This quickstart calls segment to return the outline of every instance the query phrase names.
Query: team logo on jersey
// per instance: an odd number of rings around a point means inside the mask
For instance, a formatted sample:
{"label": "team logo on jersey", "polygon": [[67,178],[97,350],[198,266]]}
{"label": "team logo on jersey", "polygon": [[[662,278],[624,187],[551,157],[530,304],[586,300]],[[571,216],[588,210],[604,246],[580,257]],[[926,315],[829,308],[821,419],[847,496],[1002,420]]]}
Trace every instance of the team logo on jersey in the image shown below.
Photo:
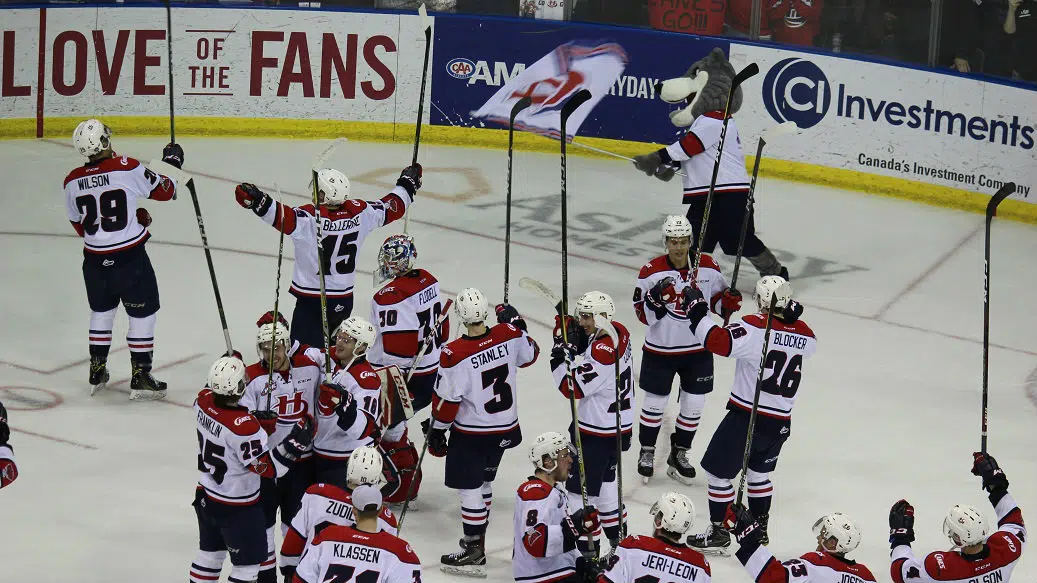
{"label": "team logo on jersey", "polygon": [[773,119],[781,123],[792,120],[802,129],[813,127],[822,120],[830,107],[832,96],[831,86],[823,71],[815,63],[796,57],[781,60],[772,66],[765,77],[763,84],[763,98],[766,109]]}
{"label": "team logo on jersey", "polygon": [[304,399],[304,395],[300,392],[296,392],[291,395],[279,395],[277,398],[277,404],[276,406],[279,417],[291,421],[296,421],[303,418],[307,411],[307,404]]}

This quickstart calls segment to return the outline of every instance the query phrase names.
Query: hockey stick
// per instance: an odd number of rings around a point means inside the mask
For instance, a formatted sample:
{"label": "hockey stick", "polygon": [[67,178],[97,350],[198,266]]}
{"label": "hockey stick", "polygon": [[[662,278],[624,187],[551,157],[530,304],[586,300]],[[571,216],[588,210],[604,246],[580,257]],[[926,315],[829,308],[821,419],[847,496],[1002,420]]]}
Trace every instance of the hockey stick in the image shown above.
{"label": "hockey stick", "polygon": [[[267,412],[271,410],[272,402],[272,395],[274,383],[273,379],[276,336],[279,310],[279,297],[283,251],[284,235],[283,224],[285,213],[285,208],[282,202],[282,195],[278,185],[275,182],[274,187],[278,197],[277,204],[277,208],[280,212],[281,228],[279,230],[279,244],[275,285],[275,299],[273,315],[273,323],[272,332],[268,355],[269,361],[269,374],[266,386],[266,406]],[[276,211],[275,213],[275,221],[277,220]]]}
{"label": "hockey stick", "polygon": [[762,389],[764,373],[766,369],[766,360],[773,323],[774,313],[777,306],[777,293],[772,293],[771,300],[767,316],[764,334],[763,345],[757,380],[747,433],[746,444],[743,457],[740,480],[735,505],[741,504],[746,483],[746,475],[754,436],[755,424],[759,407],[759,401]]}
{"label": "hockey stick", "polygon": [[[747,234],[749,220],[752,215],[752,208],[754,200],[754,196],[762,152],[766,144],[766,140],[781,135],[795,133],[799,129],[795,122],[788,121],[764,131],[758,142],[751,182],[743,217],[739,241],[733,271],[731,283],[729,288],[732,292],[736,291],[736,285],[743,256],[744,245]],[[725,327],[729,322],[731,313],[724,317]]]}
{"label": "hockey stick", "polygon": [[[590,151],[631,162],[636,162],[633,158],[620,154],[579,142],[573,140],[571,145]],[[677,170],[674,175],[681,176],[685,176],[682,171]]]}
{"label": "hockey stick", "polygon": [[[566,369],[566,377],[570,386],[569,399],[574,443],[577,453],[577,458],[582,504],[585,513],[589,505],[589,497],[587,492],[586,477],[581,434],[579,429],[577,404],[575,397],[576,378],[572,362],[567,353],[565,361]],[[539,295],[552,305],[559,317],[561,331],[564,343],[568,344],[565,305],[564,295],[561,299],[542,282],[524,276],[519,282],[520,287]],[[595,544],[593,533],[588,532],[587,539],[589,545],[588,554],[594,548]]]}
{"label": "hockey stick", "polygon": [[506,234],[505,238],[504,283],[503,303],[508,305],[510,274],[510,254],[512,199],[513,155],[514,123],[518,114],[531,105],[531,98],[527,96],[519,100],[512,108],[509,119],[507,183],[506,198]]}
{"label": "hockey stick", "polygon": [[698,234],[692,272],[690,282],[696,282],[700,265],[702,251],[706,235],[709,217],[713,199],[729,122],[729,107],[739,86],[746,80],[760,72],[757,63],[752,63],[736,74],[732,81],[724,111],[724,116],[716,156],[714,163],[710,185],[707,196],[700,228]]}
{"label": "hockey stick", "polygon": [[171,0],[165,0],[167,27],[167,64],[169,91],[169,107],[170,129],[170,143],[175,143],[175,128],[174,105],[173,78],[172,63],[173,59],[172,42],[171,9]]}
{"label": "hockey stick", "polygon": [[[430,58],[432,27],[432,23],[427,14],[426,8],[423,2],[419,7],[418,11],[425,38],[424,60],[421,81],[418,105],[415,139],[413,148],[412,165],[418,164],[418,154],[422,124],[423,110],[423,104],[425,96]],[[409,221],[409,213],[405,213],[404,221],[404,234],[408,233]]]}
{"label": "hockey stick", "polygon": [[[562,272],[561,309],[563,317],[569,312],[567,303],[568,293],[567,248],[567,160],[566,147],[568,138],[566,130],[567,120],[578,107],[591,98],[591,93],[585,89],[581,89],[563,104],[560,114],[560,130],[561,138],[560,142],[561,168],[561,220]],[[563,325],[563,340],[568,343],[565,330]]]}
{"label": "hockey stick", "polygon": [[1001,187],[992,197],[987,206],[985,220],[984,273],[983,314],[983,346],[982,397],[981,430],[981,452],[986,454],[988,437],[988,402],[989,386],[988,379],[990,326],[989,315],[990,303],[989,299],[990,291],[990,259],[992,219],[996,215],[997,207],[1002,201],[1015,192],[1017,184],[1010,182]]}
{"label": "hockey stick", "polygon": [[623,439],[621,421],[622,398],[621,375],[621,367],[620,363],[621,355],[619,345],[619,333],[612,322],[603,322],[604,326],[599,325],[599,315],[594,315],[596,326],[602,327],[611,339],[615,350],[615,406],[616,442],[617,464],[616,471],[619,508],[619,517],[620,539],[626,538],[626,523],[624,519],[622,461],[623,450],[622,445]]}

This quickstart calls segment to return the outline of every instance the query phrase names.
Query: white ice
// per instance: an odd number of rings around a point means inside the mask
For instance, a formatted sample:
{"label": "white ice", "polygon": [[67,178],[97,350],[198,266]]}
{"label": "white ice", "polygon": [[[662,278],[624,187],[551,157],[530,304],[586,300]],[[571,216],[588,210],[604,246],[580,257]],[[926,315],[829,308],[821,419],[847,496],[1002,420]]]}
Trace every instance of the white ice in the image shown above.
{"label": "white ice", "polygon": [[[0,355],[0,398],[9,408],[20,479],[0,492],[0,560],[4,580],[46,582],[185,581],[198,543],[192,499],[196,477],[194,420],[190,407],[213,359],[225,348],[190,199],[146,204],[155,220],[148,248],[163,294],[156,335],[156,374],[171,386],[165,402],[130,403],[126,394],[129,371],[123,313],[117,319],[111,364],[114,388],[90,398],[86,381],[88,310],[80,274],[81,246],[67,220],[60,179],[82,161],[65,140],[0,142],[4,180],[0,311],[4,325]],[[969,468],[980,439],[983,217],[858,193],[763,179],[758,188],[757,223],[760,236],[788,262],[807,321],[819,337],[819,351],[806,364],[791,435],[776,471],[770,547],[782,559],[813,549],[810,526],[820,514],[839,510],[857,517],[865,537],[855,557],[888,582],[887,514],[893,502],[906,497],[917,508],[917,553],[949,547],[940,529],[945,511],[956,502],[974,504],[994,520],[992,510]],[[194,172],[234,345],[252,359],[255,318],[273,305],[277,234],[233,201],[233,184],[250,180],[271,193],[276,182],[290,205],[306,202],[309,159],[327,142],[229,139],[184,139],[188,170]],[[644,328],[634,318],[630,298],[638,267],[661,251],[661,215],[681,212],[679,185],[645,178],[625,162],[569,156],[570,296],[598,288],[616,298],[617,319],[630,327],[640,348]],[[996,219],[992,263],[989,445],[1012,482],[1011,491],[1029,520],[1037,514],[1035,431],[1037,358],[1031,297],[1037,285],[1037,228]],[[450,295],[469,285],[481,288],[495,303],[503,298],[505,155],[502,151],[424,146],[425,182],[410,222],[423,266],[436,275]],[[523,275],[560,287],[559,207],[559,156],[516,152],[510,301],[529,317],[532,334],[547,347],[552,308],[516,285]],[[458,496],[442,485],[443,460],[428,458],[419,510],[408,516],[403,534],[423,560],[427,582],[450,580],[438,570],[438,555],[454,551],[461,532]],[[663,466],[676,403],[672,402],[659,443],[656,478],[646,487],[637,479],[635,450],[622,460],[631,533],[646,533],[650,527],[648,508],[661,493],[672,489],[688,493],[698,508],[696,531],[709,522],[704,480],[688,488],[666,478]],[[509,581],[514,491],[530,472],[524,445],[507,453],[498,476],[487,544],[490,580]],[[382,196],[411,157],[411,146],[350,143],[329,162],[351,176],[356,197]],[[527,445],[540,432],[567,428],[569,403],[552,388],[546,358],[520,374],[520,416]],[[697,462],[723,414],[734,363],[717,357],[715,385],[691,453]],[[367,316],[372,285],[370,274],[379,241],[403,227],[398,224],[376,232],[361,251],[355,313]],[[117,151],[146,160],[158,156],[160,139],[123,139],[115,136]],[[736,559],[712,560],[716,581],[749,581]],[[281,282],[281,311],[290,314],[291,244],[288,240]],[[1037,579],[1037,559],[1031,549],[1018,566],[1015,581]],[[745,294],[755,280],[755,271],[745,262],[739,284]],[[719,258],[729,272],[733,258]]]}

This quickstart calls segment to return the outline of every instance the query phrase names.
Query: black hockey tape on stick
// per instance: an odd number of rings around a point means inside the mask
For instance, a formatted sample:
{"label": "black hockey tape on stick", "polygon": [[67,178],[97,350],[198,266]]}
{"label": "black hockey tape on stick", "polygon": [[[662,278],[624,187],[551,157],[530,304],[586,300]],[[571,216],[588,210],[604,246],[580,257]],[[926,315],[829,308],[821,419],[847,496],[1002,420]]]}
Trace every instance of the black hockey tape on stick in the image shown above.
{"label": "black hockey tape on stick", "polygon": [[990,272],[991,234],[992,220],[1000,203],[1016,191],[1016,183],[1010,182],[1001,187],[992,197],[987,206],[985,220],[984,271],[983,318],[982,390],[981,421],[981,452],[986,453],[987,449],[988,433],[989,369],[990,305]]}
{"label": "black hockey tape on stick", "polygon": [[423,69],[420,88],[416,126],[415,142],[413,147],[412,164],[417,164],[423,113],[423,105],[426,89],[430,56],[432,24],[428,17],[425,5],[423,2],[418,10],[424,30],[425,44]]}
{"label": "black hockey tape on stick", "polygon": [[197,223],[209,272],[220,319],[224,335],[228,355],[233,354],[233,349],[224,308],[218,285],[201,211],[198,197],[193,179],[186,182],[187,188],[191,195]]}
{"label": "black hockey tape on stick", "polygon": [[172,62],[173,62],[172,41],[171,10],[171,4],[170,0],[165,1],[167,28],[167,64],[169,91],[169,109],[170,131],[170,143],[175,143],[175,127],[174,104],[173,77]]}
{"label": "black hockey tape on stick", "polygon": [[743,456],[740,481],[735,504],[741,505],[746,483],[746,475],[751,451],[756,419],[758,414],[760,394],[762,390],[763,378],[765,370],[770,337],[777,303],[776,289],[772,294],[766,321],[762,351],[757,380],[747,433],[746,444]]}
{"label": "black hockey tape on stick", "polygon": [[510,267],[510,253],[512,201],[513,163],[513,145],[514,125],[517,115],[531,105],[531,97],[527,96],[520,99],[512,108],[509,120],[507,181],[506,200],[506,226],[504,272],[504,285],[503,302],[507,305],[509,297]]}

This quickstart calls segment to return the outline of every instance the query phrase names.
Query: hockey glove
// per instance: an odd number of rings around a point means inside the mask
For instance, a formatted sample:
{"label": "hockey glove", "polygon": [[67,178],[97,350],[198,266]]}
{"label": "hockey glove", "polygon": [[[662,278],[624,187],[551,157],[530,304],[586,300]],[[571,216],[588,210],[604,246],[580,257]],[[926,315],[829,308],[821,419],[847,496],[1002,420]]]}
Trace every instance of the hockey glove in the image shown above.
{"label": "hockey glove", "polygon": [[721,293],[720,300],[720,314],[725,320],[735,313],[741,308],[742,296],[738,289],[727,288]]}
{"label": "hockey glove", "polygon": [[428,453],[434,457],[441,458],[447,456],[448,447],[447,428],[432,428],[426,435],[428,446]]}
{"label": "hockey glove", "polygon": [[689,286],[684,289],[682,301],[685,312],[692,330],[696,329],[700,321],[708,315],[708,304],[700,290],[693,286]]}
{"label": "hockey glove", "polygon": [[278,416],[276,412],[269,410],[262,410],[260,411],[251,411],[251,413],[259,422],[262,428],[267,435],[271,435],[275,432]]}
{"label": "hockey glove", "polygon": [[339,384],[335,383],[321,383],[319,389],[318,404],[323,415],[331,415],[342,403],[348,395],[346,389]]}
{"label": "hockey glove", "polygon": [[759,524],[744,505],[732,503],[728,507],[725,514],[724,527],[732,532],[741,546],[759,546],[762,542],[763,532]]}
{"label": "hockey glove", "polygon": [[790,325],[795,323],[801,316],[803,314],[804,308],[802,304],[794,300],[790,300],[787,306],[782,311],[781,315],[777,318],[784,323]]}
{"label": "hockey glove", "polygon": [[889,541],[892,549],[900,545],[908,545],[915,540],[913,527],[914,521],[914,509],[912,505],[905,500],[901,500],[894,504],[890,511],[889,518],[890,534]]}
{"label": "hockey glove", "polygon": [[183,149],[179,144],[174,143],[170,143],[163,148],[162,155],[162,161],[181,170],[185,157]]}
{"label": "hockey glove", "polygon": [[982,477],[982,487],[988,492],[992,505],[996,506],[998,501],[1007,493],[1009,483],[1007,478],[1002,470],[993,456],[979,452],[974,452],[974,464],[972,470],[972,474]]}
{"label": "hockey glove", "polygon": [[422,168],[420,164],[414,164],[404,169],[401,173],[396,185],[404,188],[413,199],[416,193],[422,187]]}
{"label": "hockey glove", "polygon": [[136,218],[138,222],[141,226],[146,228],[152,224],[152,218],[146,208],[138,208],[136,211]]}
{"label": "hockey glove", "polygon": [[314,430],[312,419],[307,415],[294,426],[289,434],[276,448],[282,457],[290,461],[294,461],[309,449],[312,443]]}
{"label": "hockey glove", "polygon": [[496,304],[495,310],[498,323],[505,323],[510,324],[524,331],[527,331],[527,327],[526,323],[519,313],[516,308],[509,304]]}
{"label": "hockey glove", "polygon": [[654,285],[648,292],[645,297],[645,304],[655,315],[659,319],[663,318],[667,312],[667,304],[671,303],[679,297],[674,287],[675,279],[672,277],[665,277]]}
{"label": "hockey glove", "polygon": [[581,508],[571,515],[564,518],[561,525],[566,548],[571,548],[570,544],[575,545],[576,541],[599,528],[600,524],[598,512],[594,506],[588,506],[586,512]]}
{"label": "hockey glove", "polygon": [[[275,319],[274,312],[275,311],[271,310],[264,313],[256,322],[257,328],[267,324],[273,323]],[[276,314],[276,320],[287,328],[289,327],[289,323],[285,316],[278,311]]]}
{"label": "hockey glove", "polygon": [[[564,324],[566,328],[565,337],[570,344],[575,347],[577,353],[583,352],[589,344],[589,336],[579,324],[576,318],[567,315],[564,319]],[[554,322],[553,337],[556,343],[562,337],[562,318],[556,314]]]}
{"label": "hockey glove", "polygon": [[273,202],[272,198],[258,189],[255,185],[248,183],[242,183],[237,186],[235,190],[235,196],[238,204],[244,208],[251,209],[256,215],[261,217],[265,215],[271,206]]}
{"label": "hockey glove", "polygon": [[553,370],[566,362],[572,362],[577,353],[577,347],[571,343],[565,343],[561,337],[555,337],[553,346],[551,352],[550,365]]}
{"label": "hockey glove", "polygon": [[0,445],[6,445],[9,439],[10,434],[10,430],[7,419],[7,412],[5,407],[0,402]]}

